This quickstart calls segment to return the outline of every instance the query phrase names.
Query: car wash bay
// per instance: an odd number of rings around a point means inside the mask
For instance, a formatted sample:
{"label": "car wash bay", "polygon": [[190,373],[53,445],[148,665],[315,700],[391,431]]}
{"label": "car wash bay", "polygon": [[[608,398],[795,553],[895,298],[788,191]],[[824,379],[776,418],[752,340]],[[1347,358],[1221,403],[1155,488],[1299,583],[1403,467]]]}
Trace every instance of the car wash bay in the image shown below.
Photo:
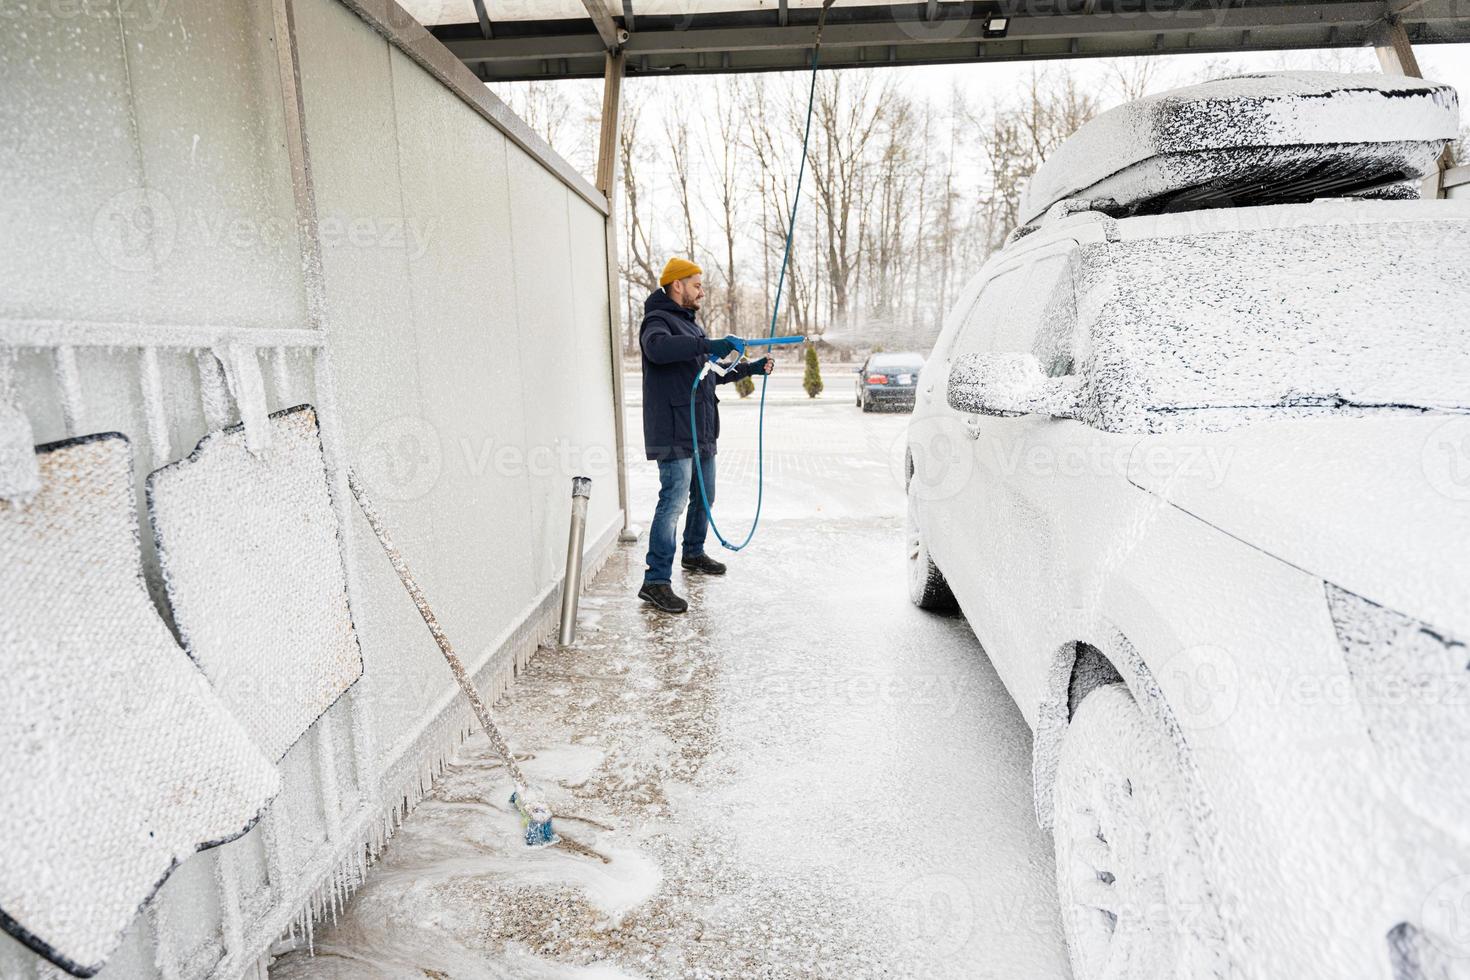
{"label": "car wash bay", "polygon": [[[768,403],[765,517],[755,542],[718,578],[674,579],[692,606],[683,617],[664,616],[635,599],[646,541],[620,546],[584,593],[578,638],[572,649],[541,648],[496,711],[530,777],[545,784],[567,845],[536,851],[521,846],[507,801],[510,785],[481,734],[466,742],[332,925],[274,962],[271,977],[814,976],[1065,977],[1068,971],[1055,906],[1050,838],[1037,827],[1031,800],[1030,733],[964,619],[924,614],[907,600],[902,536],[903,492],[896,463],[907,414],[862,414],[837,382],[817,401],[795,392]],[[742,534],[754,506],[755,401],[724,400],[718,516]],[[657,477],[634,451],[630,479],[635,515],[652,514]],[[627,422],[637,450],[639,407],[631,405]]]}

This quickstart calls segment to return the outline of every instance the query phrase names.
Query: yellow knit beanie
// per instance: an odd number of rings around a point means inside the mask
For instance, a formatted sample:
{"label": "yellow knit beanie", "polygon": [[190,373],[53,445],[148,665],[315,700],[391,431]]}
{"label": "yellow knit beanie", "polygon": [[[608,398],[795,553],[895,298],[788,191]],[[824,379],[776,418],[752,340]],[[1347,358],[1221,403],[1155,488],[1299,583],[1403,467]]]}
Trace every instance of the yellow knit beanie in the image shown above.
{"label": "yellow knit beanie", "polygon": [[662,271],[659,281],[661,287],[666,286],[672,282],[702,273],[702,269],[692,262],[682,258],[676,257],[670,259]]}

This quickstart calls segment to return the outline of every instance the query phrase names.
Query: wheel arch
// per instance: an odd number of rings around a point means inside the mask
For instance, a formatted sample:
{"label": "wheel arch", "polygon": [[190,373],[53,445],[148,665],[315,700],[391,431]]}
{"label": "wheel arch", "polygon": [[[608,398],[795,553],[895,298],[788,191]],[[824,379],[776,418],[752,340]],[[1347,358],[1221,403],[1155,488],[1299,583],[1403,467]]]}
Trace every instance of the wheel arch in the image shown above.
{"label": "wheel arch", "polygon": [[1109,626],[1087,639],[1078,639],[1062,644],[1052,652],[1037,713],[1033,751],[1033,777],[1034,801],[1039,824],[1050,831],[1054,819],[1052,794],[1063,737],[1076,707],[1094,688],[1110,683],[1123,682],[1145,713],[1158,724],[1160,733],[1172,746],[1191,797],[1191,809],[1202,824],[1210,819],[1198,769],[1181,727],[1149,666],[1137,649],[1121,631]]}
{"label": "wheel arch", "polygon": [[1074,710],[1093,689],[1109,683],[1123,682],[1145,714],[1159,725],[1159,732],[1173,749],[1196,834],[1196,843],[1212,883],[1213,913],[1224,927],[1227,943],[1225,955],[1233,964],[1241,962],[1242,918],[1233,900],[1221,890],[1223,879],[1219,871],[1224,863],[1221,836],[1195,759],[1176,716],[1145,659],[1122,632],[1108,624],[1091,638],[1066,642],[1053,651],[1037,717],[1033,750],[1033,789],[1038,822],[1045,830],[1054,831],[1053,794],[1063,739]]}

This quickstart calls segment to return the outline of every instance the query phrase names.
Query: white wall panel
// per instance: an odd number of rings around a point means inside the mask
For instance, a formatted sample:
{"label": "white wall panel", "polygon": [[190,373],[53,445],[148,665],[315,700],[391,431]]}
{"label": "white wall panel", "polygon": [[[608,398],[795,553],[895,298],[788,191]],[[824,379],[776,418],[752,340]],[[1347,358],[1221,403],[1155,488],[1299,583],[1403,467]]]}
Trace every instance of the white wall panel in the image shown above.
{"label": "white wall panel", "polygon": [[[392,522],[395,539],[415,568],[435,545],[435,509],[424,504],[442,462],[443,440],[424,418],[425,387],[421,382],[415,308],[403,198],[390,48],[378,34],[339,4],[317,0],[296,6],[302,82],[308,122],[326,290],[327,328],[334,341],[333,364],[346,440],[375,500]],[[352,539],[363,592],[352,603],[364,656],[363,691],[371,704],[375,748],[390,754],[402,733],[411,732],[443,685],[442,659],[372,535],[358,532]]]}
{"label": "white wall panel", "polygon": [[594,477],[593,494],[589,505],[588,526],[594,528],[604,526],[618,517],[615,432],[613,414],[600,409],[613,403],[612,368],[614,356],[608,325],[609,304],[606,276],[607,253],[602,216],[572,196],[568,197],[573,276],[570,283],[574,306],[575,347],[570,361],[579,395],[578,430],[585,474]]}
{"label": "white wall panel", "polygon": [[0,86],[7,94],[0,109],[0,131],[10,133],[0,168],[0,218],[7,229],[25,229],[0,241],[0,315],[102,321],[249,323],[255,326],[303,326],[303,308],[289,172],[282,147],[282,112],[266,0],[226,4],[41,4],[19,14],[26,26],[0,46]]}
{"label": "white wall panel", "polygon": [[284,151],[284,119],[269,0],[238,0],[228,3],[121,4],[134,112],[146,186],[167,199],[174,226],[173,248],[159,254],[159,264],[133,305],[134,317],[156,323],[222,323],[254,326],[305,327],[305,306],[288,159]]}
{"label": "white wall panel", "polygon": [[[538,160],[336,0],[293,0],[316,206],[331,384],[322,384],[316,334],[278,358],[269,336],[309,326],[270,0],[165,4],[85,5],[87,16],[57,17],[58,4],[26,12],[26,30],[0,37],[0,131],[21,135],[0,146],[0,347],[15,347],[15,393],[40,442],[69,435],[47,342],[23,341],[39,318],[84,326],[119,321],[163,329],[145,342],[78,347],[83,431],[121,430],[131,438],[139,483],[151,469],[188,454],[207,429],[195,350],[166,336],[198,323],[255,331],[271,410],[309,401],[320,407],[327,450],[360,469],[450,636],[493,694],[555,624],[573,475],[593,475],[587,570],[593,572],[618,529],[603,216]],[[364,677],[281,761],[284,787],[264,821],[241,839],[188,860],[165,885],[101,977],[235,977],[251,972],[270,942],[333,889],[351,885],[364,844],[376,845],[402,798],[413,798],[468,721],[444,662],[365,525],[349,510],[349,593],[364,660]],[[57,975],[0,934],[0,977]],[[162,456],[149,435],[144,358],[159,366]],[[140,541],[155,597],[160,594],[150,541]]]}
{"label": "white wall panel", "polygon": [[[139,271],[151,265],[152,248],[144,232],[141,194],[127,195],[141,186],[141,161],[132,133],[131,103],[120,23],[114,12],[97,7],[91,16],[60,17],[56,6],[38,3],[7,22],[9,37],[0,49],[0,134],[0,226],[7,230],[0,238],[0,315],[44,318],[65,311],[85,311],[90,315],[125,308],[140,281]],[[16,44],[16,24],[24,16],[25,43]],[[114,249],[112,243],[132,243],[132,248]],[[90,296],[75,295],[83,283]]]}
{"label": "white wall panel", "polygon": [[[570,508],[570,478],[558,450],[577,441],[580,391],[573,367],[577,353],[573,317],[572,283],[580,272],[572,267],[567,215],[569,191],[518,149],[508,155],[512,189],[511,224],[518,247],[514,275],[514,311],[520,325],[519,340],[526,367],[526,426],[527,480],[531,497],[531,526],[542,531],[532,543],[531,562],[537,578],[547,579],[556,565],[565,560],[565,520]],[[563,524],[559,550],[552,532],[552,514]]]}

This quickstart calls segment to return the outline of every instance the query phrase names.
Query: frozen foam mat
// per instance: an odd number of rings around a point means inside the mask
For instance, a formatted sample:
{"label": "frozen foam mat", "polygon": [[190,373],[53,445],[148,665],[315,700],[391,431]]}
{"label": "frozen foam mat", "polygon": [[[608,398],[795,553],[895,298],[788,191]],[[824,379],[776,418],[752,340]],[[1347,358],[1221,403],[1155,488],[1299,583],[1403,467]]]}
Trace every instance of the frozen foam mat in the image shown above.
{"label": "frozen foam mat", "polygon": [[196,851],[243,835],[280,788],[278,773],[220,701],[203,676],[178,647],[148,598],[141,575],[129,442],[120,434],[105,434],[39,447],[40,488],[25,506],[0,500],[0,743],[0,782],[5,788],[0,814],[0,926],[30,948],[75,975],[88,977],[101,968],[144,903],[178,863]]}
{"label": "frozen foam mat", "polygon": [[188,458],[155,471],[148,479],[148,504],[167,592],[181,639],[219,694],[268,757],[279,760],[299,738],[362,674],[361,654],[349,611],[335,514],[330,497],[315,411],[308,405],[271,414],[269,447],[251,452],[242,425],[208,434]]}

